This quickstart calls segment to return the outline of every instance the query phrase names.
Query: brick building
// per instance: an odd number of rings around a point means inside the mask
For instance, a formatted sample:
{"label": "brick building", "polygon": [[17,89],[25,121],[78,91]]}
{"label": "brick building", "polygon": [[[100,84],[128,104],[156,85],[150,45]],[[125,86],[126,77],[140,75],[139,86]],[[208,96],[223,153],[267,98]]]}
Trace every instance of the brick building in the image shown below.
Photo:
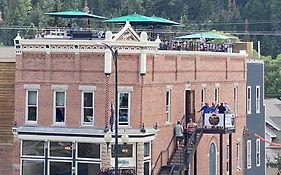
{"label": "brick building", "polygon": [[14,116],[14,102],[15,96],[14,92],[15,80],[15,51],[14,47],[4,47],[0,49],[0,87],[0,143],[0,170],[1,174],[5,174],[10,175],[12,174],[12,160],[13,142],[12,127]]}
{"label": "brick building", "polygon": [[[19,35],[15,38],[16,58],[15,112],[17,128],[16,148],[14,152],[14,168],[14,175],[43,174],[89,174],[98,172],[100,168],[106,168],[114,166],[113,139],[108,147],[104,140],[105,128],[110,128],[111,104],[114,104],[114,79],[115,71],[111,51],[100,43],[106,43],[119,51],[118,60],[118,110],[119,136],[125,133],[129,136],[129,143],[123,145],[119,137],[119,166],[122,171],[134,171],[139,175],[158,172],[163,165],[167,164],[167,156],[172,156],[174,148],[174,128],[176,121],[180,120],[185,116],[192,117],[198,122],[201,114],[196,112],[201,108],[202,103],[221,102],[228,101],[232,110],[236,115],[236,131],[230,135],[204,134],[196,152],[197,158],[193,171],[198,174],[206,174],[223,170],[223,175],[232,166],[232,174],[243,174],[242,158],[242,131],[246,121],[245,97],[246,77],[247,70],[246,54],[191,51],[165,50],[158,50],[160,40],[148,41],[147,34],[143,32],[139,35],[127,23],[120,32],[114,35],[110,32],[106,32],[105,40],[26,39],[22,39]],[[224,155],[220,163],[219,150],[220,144]],[[230,164],[227,157],[231,152],[233,159]],[[231,142],[232,149],[228,149]],[[234,141],[229,142],[228,137]],[[111,136],[114,137],[114,129]],[[162,160],[160,164],[159,155]]]}

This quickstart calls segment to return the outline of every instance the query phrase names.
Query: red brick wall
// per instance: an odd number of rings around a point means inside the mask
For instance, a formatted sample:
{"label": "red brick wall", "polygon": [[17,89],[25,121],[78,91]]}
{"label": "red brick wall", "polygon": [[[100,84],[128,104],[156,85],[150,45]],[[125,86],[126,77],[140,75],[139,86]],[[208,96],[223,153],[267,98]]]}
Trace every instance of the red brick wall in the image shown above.
{"label": "red brick wall", "polygon": [[[147,62],[147,72],[144,77],[143,100],[142,108],[143,120],[146,128],[152,128],[157,122],[160,129],[153,144],[153,148],[152,152],[153,156],[153,165],[161,150],[165,150],[174,132],[174,126],[177,120],[181,119],[184,112],[184,93],[185,85],[190,82],[192,90],[195,90],[195,102],[196,110],[199,110],[201,105],[200,96],[202,84],[206,84],[207,94],[206,101],[210,103],[214,101],[214,93],[215,83],[220,83],[220,102],[228,101],[233,110],[233,91],[234,83],[237,82],[239,87],[239,107],[236,134],[233,135],[233,148],[235,148],[236,139],[242,137],[242,129],[245,124],[245,85],[246,58],[239,56],[233,56],[219,53],[215,54],[202,53],[194,54],[176,54],[162,54],[159,51],[158,55],[148,55]],[[79,89],[79,85],[96,85],[95,100],[95,123],[94,127],[100,128],[104,128],[105,108],[105,91],[104,58],[103,53],[80,53],[76,54],[72,53],[53,53],[49,54],[43,53],[23,53],[22,58],[19,54],[17,58],[16,95],[16,117],[17,122],[20,126],[24,124],[24,100],[25,92],[23,88],[24,84],[40,84],[39,99],[39,126],[51,126],[53,121],[52,110],[53,103],[51,85],[56,84],[68,85],[66,104],[66,127],[80,127],[80,117],[81,95]],[[134,87],[131,96],[131,128],[139,128],[141,110],[141,77],[139,74],[139,54],[120,54],[118,61],[118,86],[129,86]],[[203,163],[198,163],[198,174],[205,174],[208,170],[208,156],[209,144],[211,139],[218,140],[217,136],[211,135],[206,135],[202,139],[198,152],[198,156]],[[165,94],[167,85],[171,85],[171,123],[166,125],[165,116]],[[113,71],[109,79],[110,83],[109,103],[114,100],[114,65],[112,65]],[[233,159],[233,167],[235,167],[235,159]],[[233,174],[237,173],[234,168]],[[233,150],[233,157],[236,155]]]}

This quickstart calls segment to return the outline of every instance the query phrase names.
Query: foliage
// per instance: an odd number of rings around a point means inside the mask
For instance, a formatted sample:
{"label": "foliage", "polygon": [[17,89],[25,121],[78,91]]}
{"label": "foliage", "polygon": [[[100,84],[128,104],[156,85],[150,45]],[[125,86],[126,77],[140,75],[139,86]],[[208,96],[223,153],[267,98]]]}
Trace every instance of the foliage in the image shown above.
{"label": "foliage", "polygon": [[266,157],[267,160],[266,165],[268,167],[273,168],[277,168],[280,173],[281,169],[281,155],[278,153],[274,158],[273,162],[272,159],[271,161],[269,157]]}

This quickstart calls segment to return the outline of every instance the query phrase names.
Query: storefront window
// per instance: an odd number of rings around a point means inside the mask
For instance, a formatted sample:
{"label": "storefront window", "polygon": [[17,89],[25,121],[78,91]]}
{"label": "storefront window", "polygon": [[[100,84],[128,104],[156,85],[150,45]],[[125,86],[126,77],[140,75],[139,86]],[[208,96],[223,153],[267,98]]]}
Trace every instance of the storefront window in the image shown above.
{"label": "storefront window", "polygon": [[50,142],[50,156],[53,157],[72,157],[72,143],[70,142]]}
{"label": "storefront window", "polygon": [[44,142],[42,141],[33,141],[23,140],[22,143],[22,155],[25,156],[44,156]]}
{"label": "storefront window", "polygon": [[[125,144],[123,145],[119,145],[118,152],[118,156],[121,157],[132,157],[132,155],[133,145],[131,144]],[[114,153],[114,149],[112,149],[112,157],[115,157]]]}
{"label": "storefront window", "polygon": [[36,174],[44,175],[44,160],[23,160],[22,163],[22,175],[38,175]]}
{"label": "storefront window", "polygon": [[99,144],[89,143],[78,143],[78,158],[93,158],[100,159],[100,146]]}
{"label": "storefront window", "polygon": [[72,175],[72,163],[70,162],[62,162],[50,161],[50,175]]}
{"label": "storefront window", "polygon": [[98,173],[100,169],[100,164],[98,163],[89,163],[79,162],[78,165],[78,175],[93,175],[98,174]]}

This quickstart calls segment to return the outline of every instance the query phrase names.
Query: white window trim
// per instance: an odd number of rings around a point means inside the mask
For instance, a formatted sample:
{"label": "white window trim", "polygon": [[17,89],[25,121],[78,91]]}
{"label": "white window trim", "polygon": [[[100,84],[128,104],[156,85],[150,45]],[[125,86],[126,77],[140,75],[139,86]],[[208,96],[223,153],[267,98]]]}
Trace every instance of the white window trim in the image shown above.
{"label": "white window trim", "polygon": [[[171,90],[166,90],[165,95],[165,116],[166,124],[172,123],[171,122]],[[167,92],[169,96],[168,99],[168,104],[166,103],[167,97]]]}
{"label": "white window trim", "polygon": [[71,157],[65,157],[51,156],[51,142],[59,142],[66,143],[64,142],[72,143],[71,146],[72,144],[72,148],[74,148],[73,146],[73,142],[69,141],[61,141],[52,140],[48,141],[48,154],[47,152],[48,156],[48,161],[51,161],[49,160],[54,161],[52,160],[57,161],[57,160],[54,159],[58,159],[58,161],[70,161],[73,159],[73,154],[71,154]]}
{"label": "white window trim", "polygon": [[144,144],[147,143],[149,144],[149,148],[150,152],[149,151],[149,156],[147,156],[145,157],[144,155],[144,160],[150,160],[151,159],[152,151],[151,147],[152,148],[151,146],[151,142],[144,142]]}
{"label": "white window trim", "polygon": [[204,106],[206,101],[206,86],[204,83],[204,87],[202,84],[201,95],[201,106]]}
{"label": "white window trim", "polygon": [[[260,156],[261,158],[260,149],[260,138],[257,138],[256,141],[256,166],[259,167],[260,165],[260,160],[261,162]],[[258,155],[259,153],[259,157]]]}
{"label": "white window trim", "polygon": [[214,96],[215,96],[214,100],[216,104],[219,104],[219,88],[217,88],[219,87],[215,88],[214,92]]}
{"label": "white window trim", "polygon": [[[117,123],[118,121],[118,126],[122,128],[122,127],[126,127],[130,126],[130,120],[132,119],[130,119],[131,103],[131,91],[124,90],[120,90],[119,92],[118,90],[118,109],[116,109],[118,114],[117,113],[118,118]],[[120,93],[128,93],[128,124],[126,125],[120,125],[119,122],[119,115],[120,103],[119,99],[120,97]]]}
{"label": "white window trim", "polygon": [[252,165],[251,156],[251,140],[248,140],[247,143],[247,153],[246,157],[247,161],[246,160],[247,165],[247,169],[251,169],[251,163]]}
{"label": "white window trim", "polygon": [[50,173],[50,168],[51,162],[66,162],[71,163],[71,167],[73,167],[73,161],[68,159],[63,159],[65,160],[59,159],[60,160],[52,159],[48,159],[48,173],[47,174],[49,175]]}
{"label": "white window trim", "polygon": [[234,113],[236,113],[237,115],[238,111],[238,87],[234,87]]}
{"label": "white window trim", "polygon": [[[84,126],[93,126],[94,124],[95,112],[94,114],[95,108],[95,104],[94,106],[95,98],[95,94],[94,92],[95,88],[91,88],[85,89],[87,88],[81,89],[83,88],[79,89],[81,88],[78,89],[81,90],[81,125]],[[93,98],[91,99],[93,100],[92,103],[93,104],[92,109],[93,111],[92,122],[84,122],[84,107],[85,109],[84,104],[84,93],[92,93]]]}
{"label": "white window trim", "polygon": [[44,154],[45,150],[43,150],[43,156],[28,155],[23,155],[23,143],[24,141],[28,141],[43,142],[40,140],[21,140],[20,143],[21,144],[20,147],[20,155],[22,159],[39,159],[37,158],[41,159],[40,158],[44,159],[44,158],[45,152]]}
{"label": "white window trim", "polygon": [[261,107],[260,102],[261,104],[260,99],[261,99],[260,96],[261,98],[260,91],[260,86],[256,86],[256,113],[260,113],[260,105]]}
{"label": "white window trim", "polygon": [[[66,105],[66,92],[67,94],[66,90],[62,89],[55,89],[53,92],[53,125],[58,125],[62,126],[60,125],[65,125],[66,121],[66,110],[67,112]],[[65,108],[64,113],[64,122],[56,122],[56,92],[64,92],[64,97],[65,95],[64,100],[64,110]]]}
{"label": "white window trim", "polygon": [[44,158],[40,159],[36,158],[21,158],[20,161],[20,174],[22,175],[23,173],[23,162],[24,160],[31,161],[42,161],[45,168],[45,165],[46,167],[45,160]]}
{"label": "white window trim", "polygon": [[[29,88],[31,89],[26,89],[25,97],[26,95],[25,102],[25,123],[29,125],[29,124],[32,125],[37,125],[38,119],[38,102],[39,92],[37,87],[37,89]],[[29,108],[28,101],[28,95],[30,91],[36,91],[36,106],[35,104],[36,110],[36,120],[34,121],[29,121],[28,118],[28,106]]]}
{"label": "white window trim", "polygon": [[241,147],[240,142],[241,144],[240,140],[237,140],[236,144],[237,148],[236,149],[236,155],[237,167],[236,165],[237,171],[240,171],[241,169],[241,162],[240,149],[240,145]]}
{"label": "white window trim", "polygon": [[247,86],[247,93],[246,91],[247,95],[247,114],[251,114],[251,86]]}

